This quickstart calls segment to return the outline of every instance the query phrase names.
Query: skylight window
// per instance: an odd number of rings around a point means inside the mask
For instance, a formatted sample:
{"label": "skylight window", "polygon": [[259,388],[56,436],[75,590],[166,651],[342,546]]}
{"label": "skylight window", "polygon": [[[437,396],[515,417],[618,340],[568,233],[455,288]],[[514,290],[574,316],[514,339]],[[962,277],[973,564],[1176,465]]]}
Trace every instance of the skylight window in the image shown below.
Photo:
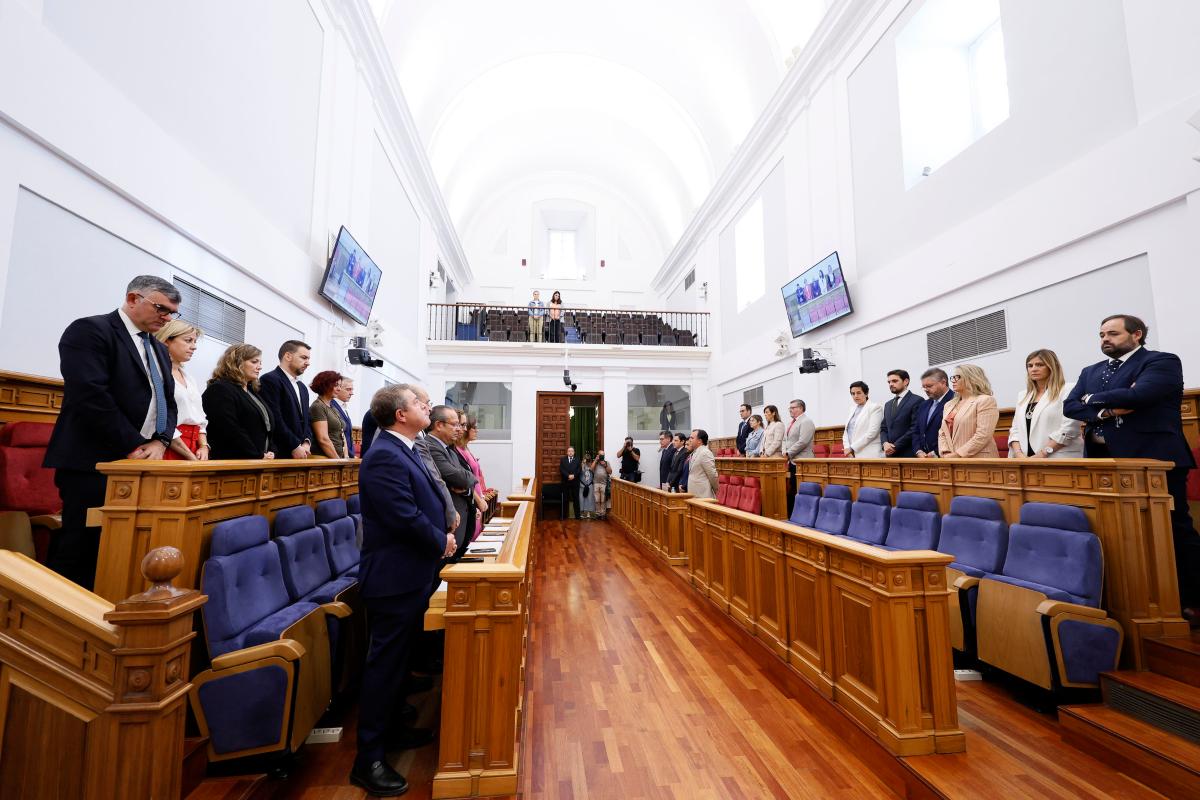
{"label": "skylight window", "polygon": [[765,293],[765,276],[766,272],[764,219],[762,199],[758,197],[746,210],[736,224],[734,233],[736,292],[737,311],[740,312]]}

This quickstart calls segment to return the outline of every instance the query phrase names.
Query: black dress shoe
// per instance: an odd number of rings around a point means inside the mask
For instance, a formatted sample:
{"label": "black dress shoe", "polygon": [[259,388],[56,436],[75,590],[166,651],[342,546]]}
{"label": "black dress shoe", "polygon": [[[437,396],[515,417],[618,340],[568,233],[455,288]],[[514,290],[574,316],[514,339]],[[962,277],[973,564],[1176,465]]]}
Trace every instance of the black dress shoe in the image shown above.
{"label": "black dress shoe", "polygon": [[403,694],[408,695],[422,693],[430,690],[433,686],[433,677],[426,675],[409,675],[403,684]]}
{"label": "black dress shoe", "polygon": [[371,795],[390,797],[404,794],[408,788],[407,780],[383,761],[375,761],[368,767],[361,767],[356,764],[350,774],[350,782],[365,789]]}
{"label": "black dress shoe", "polygon": [[417,749],[425,746],[434,741],[435,735],[432,728],[400,728],[389,735],[387,741],[390,749],[397,750],[404,750]]}

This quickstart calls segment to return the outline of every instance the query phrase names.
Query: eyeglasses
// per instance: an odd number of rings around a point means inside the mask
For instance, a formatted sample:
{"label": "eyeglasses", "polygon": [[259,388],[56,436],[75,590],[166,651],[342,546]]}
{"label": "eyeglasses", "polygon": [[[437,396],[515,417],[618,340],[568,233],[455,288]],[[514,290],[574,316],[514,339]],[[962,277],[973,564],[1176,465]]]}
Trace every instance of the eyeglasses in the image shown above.
{"label": "eyeglasses", "polygon": [[181,312],[177,309],[172,309],[163,305],[149,301],[144,295],[138,294],[137,296],[151,305],[155,310],[159,316],[168,319],[178,319]]}
{"label": "eyeglasses", "polygon": [[961,380],[962,376],[960,375],[951,375],[949,380],[956,381]]}

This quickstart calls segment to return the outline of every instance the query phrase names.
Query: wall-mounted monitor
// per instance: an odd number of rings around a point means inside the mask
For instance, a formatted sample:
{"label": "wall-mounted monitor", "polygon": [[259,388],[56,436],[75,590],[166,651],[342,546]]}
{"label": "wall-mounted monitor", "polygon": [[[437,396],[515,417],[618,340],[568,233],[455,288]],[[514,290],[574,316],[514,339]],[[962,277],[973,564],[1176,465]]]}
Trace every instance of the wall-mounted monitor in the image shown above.
{"label": "wall-mounted monitor", "polygon": [[319,294],[362,325],[368,323],[381,277],[381,270],[343,226],[340,230],[321,285]]}
{"label": "wall-mounted monitor", "polygon": [[838,255],[836,251],[782,287],[782,292],[792,336],[798,337],[816,328],[852,313],[850,296],[845,283]]}

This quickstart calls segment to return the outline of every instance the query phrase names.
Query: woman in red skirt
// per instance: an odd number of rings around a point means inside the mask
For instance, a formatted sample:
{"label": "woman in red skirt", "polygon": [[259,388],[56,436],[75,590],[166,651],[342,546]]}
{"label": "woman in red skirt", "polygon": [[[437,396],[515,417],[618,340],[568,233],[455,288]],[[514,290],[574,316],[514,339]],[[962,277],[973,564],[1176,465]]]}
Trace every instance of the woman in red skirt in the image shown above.
{"label": "woman in red skirt", "polygon": [[175,383],[175,397],[178,411],[175,437],[163,456],[164,460],[208,460],[207,421],[203,408],[201,386],[184,372],[183,364],[191,359],[197,348],[197,342],[202,333],[199,328],[186,321],[178,319],[167,322],[155,335],[167,346],[172,362],[172,373]]}

